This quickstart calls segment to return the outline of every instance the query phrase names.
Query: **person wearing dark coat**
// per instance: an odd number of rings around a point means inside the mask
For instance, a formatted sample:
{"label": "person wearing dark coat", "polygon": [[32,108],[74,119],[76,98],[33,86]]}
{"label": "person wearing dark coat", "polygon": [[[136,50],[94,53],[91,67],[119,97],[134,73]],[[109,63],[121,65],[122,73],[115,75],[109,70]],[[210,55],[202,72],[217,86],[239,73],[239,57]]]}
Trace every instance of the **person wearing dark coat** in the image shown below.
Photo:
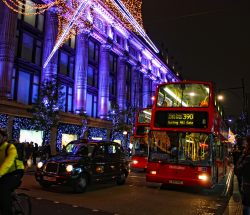
{"label": "person wearing dark coat", "polygon": [[245,149],[244,149],[241,161],[238,166],[238,172],[242,179],[241,191],[242,197],[243,211],[243,215],[250,215],[250,136],[247,136],[246,141]]}

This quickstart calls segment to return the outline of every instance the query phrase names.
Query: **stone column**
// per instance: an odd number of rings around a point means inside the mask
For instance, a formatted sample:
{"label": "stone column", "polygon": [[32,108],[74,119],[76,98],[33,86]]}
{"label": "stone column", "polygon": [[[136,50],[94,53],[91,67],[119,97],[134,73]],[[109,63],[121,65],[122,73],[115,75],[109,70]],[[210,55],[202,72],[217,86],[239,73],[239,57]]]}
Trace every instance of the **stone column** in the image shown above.
{"label": "stone column", "polygon": [[14,61],[15,53],[15,40],[16,32],[17,14],[11,10],[1,1],[0,2],[0,98],[2,99],[6,99],[10,98],[11,94],[12,82],[12,73]]}
{"label": "stone column", "polygon": [[143,108],[146,108],[149,104],[149,95],[150,97],[149,86],[148,79],[144,74],[143,79],[143,93],[142,91],[143,96],[142,94],[143,100]]}
{"label": "stone column", "polygon": [[87,87],[87,79],[88,59],[88,37],[87,35],[82,33],[83,34],[81,34],[77,36],[76,45],[75,64],[75,68],[74,97],[74,109],[78,111],[86,111],[86,107]]}
{"label": "stone column", "polygon": [[100,48],[100,52],[99,71],[99,81],[98,100],[98,116],[101,118],[105,118],[108,112],[109,96],[109,74],[110,70],[109,63],[109,53],[110,47],[106,45],[102,45]]}
{"label": "stone column", "polygon": [[125,89],[126,83],[126,60],[121,57],[119,57],[118,62],[117,80],[117,103],[119,106],[120,110],[124,110],[125,109],[126,95],[127,97]]}
{"label": "stone column", "polygon": [[134,107],[138,107],[139,105],[139,84],[138,80],[139,76],[138,75],[138,71],[136,66],[133,66],[132,69],[132,81],[131,92],[131,96],[132,106]]}
{"label": "stone column", "polygon": [[[42,58],[43,65],[49,56],[55,44],[57,35],[57,16],[53,12],[49,11],[46,12],[45,22],[45,26],[46,26],[44,35],[43,54],[43,60]],[[47,79],[52,79],[50,78],[57,74],[58,62],[58,51],[56,51],[52,58],[46,67],[42,69],[42,81],[46,80]]]}

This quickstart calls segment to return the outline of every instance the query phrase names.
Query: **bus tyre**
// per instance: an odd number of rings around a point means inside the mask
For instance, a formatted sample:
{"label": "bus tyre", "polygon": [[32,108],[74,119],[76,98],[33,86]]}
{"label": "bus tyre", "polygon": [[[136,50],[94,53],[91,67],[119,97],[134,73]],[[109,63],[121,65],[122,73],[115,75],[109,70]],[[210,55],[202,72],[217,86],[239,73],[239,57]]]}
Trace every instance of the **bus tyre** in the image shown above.
{"label": "bus tyre", "polygon": [[50,183],[46,182],[39,182],[40,186],[42,186],[44,188],[48,188],[52,185]]}
{"label": "bus tyre", "polygon": [[119,177],[118,175],[117,182],[116,180],[117,185],[124,185],[126,181],[126,175],[123,171]]}
{"label": "bus tyre", "polygon": [[73,186],[74,192],[78,193],[82,193],[86,191],[87,187],[87,183],[88,181],[86,175],[82,175],[74,182]]}
{"label": "bus tyre", "polygon": [[216,183],[219,183],[219,171],[217,166],[216,171]]}

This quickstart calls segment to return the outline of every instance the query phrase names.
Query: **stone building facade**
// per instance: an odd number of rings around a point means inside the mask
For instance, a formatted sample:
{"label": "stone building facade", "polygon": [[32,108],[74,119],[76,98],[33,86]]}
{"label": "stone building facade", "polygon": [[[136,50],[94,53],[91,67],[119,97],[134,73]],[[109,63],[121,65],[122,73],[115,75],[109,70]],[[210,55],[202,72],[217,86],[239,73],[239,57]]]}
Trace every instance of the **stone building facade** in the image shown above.
{"label": "stone building facade", "polygon": [[31,106],[38,97],[40,84],[45,80],[55,75],[62,87],[64,94],[64,106],[63,111],[60,115],[60,123],[56,132],[52,134],[57,141],[59,148],[64,134],[69,135],[76,135],[68,139],[79,137],[80,132],[81,119],[77,113],[84,110],[88,116],[88,125],[92,137],[107,138],[112,125],[106,118],[112,102],[116,102],[121,110],[131,107],[143,108],[151,105],[151,98],[158,83],[177,81],[178,77],[142,38],[125,26],[123,21],[102,4],[92,3],[91,8],[93,13],[92,22],[93,26],[90,31],[83,32],[68,40],[56,52],[45,68],[42,68],[56,41],[58,32],[58,18],[54,9],[49,9],[45,13],[31,16],[15,13],[0,1],[0,110],[0,127],[7,128],[13,138],[26,138],[20,130],[29,131],[33,128],[30,122],[31,115],[27,111],[27,107]]}

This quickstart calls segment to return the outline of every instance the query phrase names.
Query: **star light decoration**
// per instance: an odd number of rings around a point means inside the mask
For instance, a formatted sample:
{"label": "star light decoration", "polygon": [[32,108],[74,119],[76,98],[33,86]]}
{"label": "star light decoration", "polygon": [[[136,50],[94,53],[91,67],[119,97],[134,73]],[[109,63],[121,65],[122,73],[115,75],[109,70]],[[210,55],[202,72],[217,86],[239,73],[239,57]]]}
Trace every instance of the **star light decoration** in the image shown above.
{"label": "star light decoration", "polygon": [[24,1],[22,0],[2,0],[9,8],[15,12],[20,13],[26,15],[33,15],[40,14],[53,7],[54,11],[57,13],[58,19],[58,33],[57,37],[56,42],[50,54],[45,62],[43,66],[45,68],[55,53],[62,44],[70,38],[75,36],[83,32],[87,32],[91,30],[93,26],[94,5],[98,4],[106,6],[116,16],[121,20],[123,25],[133,31],[142,36],[155,52],[159,52],[157,48],[150,39],[144,31],[141,12],[142,0],[55,0],[52,2],[48,2],[51,0],[43,0],[47,3],[42,4],[38,4],[33,2],[29,0]]}

